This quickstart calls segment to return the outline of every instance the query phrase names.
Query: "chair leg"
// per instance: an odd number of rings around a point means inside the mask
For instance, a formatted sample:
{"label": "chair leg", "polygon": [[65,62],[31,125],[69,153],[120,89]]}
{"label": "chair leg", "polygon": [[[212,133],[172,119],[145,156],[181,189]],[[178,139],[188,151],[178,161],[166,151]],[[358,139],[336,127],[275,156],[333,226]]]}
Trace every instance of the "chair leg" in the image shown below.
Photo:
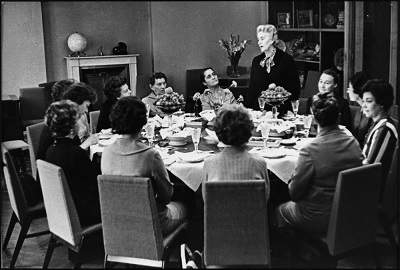
{"label": "chair leg", "polygon": [[43,266],[43,269],[47,269],[51,259],[52,255],[53,252],[56,245],[57,240],[55,239],[53,233],[50,238],[48,247],[45,258]]}
{"label": "chair leg", "polygon": [[394,236],[393,232],[391,228],[390,223],[385,213],[381,212],[379,214],[379,219],[382,226],[385,232],[386,236],[390,243],[395,253],[396,254],[397,254],[398,246]]}
{"label": "chair leg", "polygon": [[80,269],[81,263],[82,265],[81,260],[82,260],[80,254],[81,256],[82,250],[83,248],[86,243],[85,239],[87,238],[84,236],[82,236],[79,247],[78,248],[77,254],[76,255],[76,259],[74,265],[74,269]]}
{"label": "chair leg", "polygon": [[27,234],[31,223],[32,221],[31,219],[27,219],[22,225],[21,223],[21,230],[15,248],[10,264],[10,268],[14,268],[14,266],[18,257],[20,251]]}
{"label": "chair leg", "polygon": [[4,250],[6,249],[10,238],[13,230],[15,226],[15,225],[18,221],[18,219],[14,212],[13,212],[11,217],[7,231],[2,248]]}

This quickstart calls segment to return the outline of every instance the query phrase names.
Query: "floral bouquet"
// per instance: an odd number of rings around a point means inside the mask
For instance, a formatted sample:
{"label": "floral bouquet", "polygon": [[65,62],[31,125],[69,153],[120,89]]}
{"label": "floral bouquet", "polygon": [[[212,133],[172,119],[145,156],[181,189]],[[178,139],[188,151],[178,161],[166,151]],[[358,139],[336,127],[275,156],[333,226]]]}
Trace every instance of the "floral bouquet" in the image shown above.
{"label": "floral bouquet", "polygon": [[234,36],[232,32],[228,40],[220,39],[219,42],[220,46],[227,51],[228,55],[228,57],[234,70],[233,69],[234,76],[232,77],[237,77],[237,69],[238,65],[241,55],[247,47],[247,46],[251,44],[251,40],[246,40],[240,41],[240,35]]}

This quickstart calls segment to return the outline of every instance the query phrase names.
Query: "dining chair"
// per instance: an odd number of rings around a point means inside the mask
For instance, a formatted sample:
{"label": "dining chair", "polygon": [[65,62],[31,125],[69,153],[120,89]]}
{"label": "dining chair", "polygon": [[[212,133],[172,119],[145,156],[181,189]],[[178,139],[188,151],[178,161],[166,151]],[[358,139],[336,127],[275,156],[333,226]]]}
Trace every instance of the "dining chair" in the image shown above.
{"label": "dining chair", "polygon": [[105,251],[104,267],[109,268],[113,262],[145,266],[158,267],[164,268],[168,263],[172,251],[184,242],[184,232],[188,225],[185,221],[177,227],[173,232],[166,236],[162,236],[162,233],[155,198],[150,178],[130,176],[104,175],[99,175],[98,180],[102,221],[103,223],[103,235]]}
{"label": "dining chair", "polygon": [[101,110],[96,110],[98,111],[93,111],[89,112],[90,129],[91,134],[97,133],[96,132],[96,130],[98,122],[100,111]]}
{"label": "dining chair", "polygon": [[307,72],[307,76],[305,81],[304,90],[303,88],[300,92],[300,97],[309,99],[308,98],[316,94],[318,91],[317,92],[318,87],[318,83],[321,73],[318,71],[314,71],[310,70]]}
{"label": "dining chair", "polygon": [[204,266],[208,268],[215,267],[271,267],[269,238],[268,231],[267,204],[268,198],[266,184],[265,180],[243,180],[239,181],[228,181],[204,182],[204,243],[203,260]]}
{"label": "dining chair", "polygon": [[39,147],[39,143],[41,134],[45,126],[45,122],[41,122],[43,123],[34,124],[34,125],[27,126],[26,131],[27,129],[27,136],[29,149],[31,168],[32,172],[32,176],[37,180],[37,170],[36,159]]}
{"label": "dining chair", "polygon": [[331,211],[327,233],[326,235],[320,235],[299,230],[295,230],[295,236],[298,240],[307,242],[315,246],[319,246],[325,256],[323,262],[331,267],[336,267],[338,260],[346,256],[367,246],[371,246],[372,258],[377,268],[381,267],[375,251],[375,247],[377,234],[379,195],[379,189],[381,182],[381,163],[375,163],[345,170],[339,173]]}
{"label": "dining chair", "polygon": [[48,223],[51,235],[43,266],[44,270],[48,268],[53,252],[56,246],[63,245],[77,253],[73,268],[80,268],[82,261],[81,255],[83,247],[86,242],[85,240],[102,231],[102,224],[100,223],[85,227],[81,226],[73,199],[71,194],[62,168],[48,162],[38,159],[37,166],[41,183],[45,207],[47,215]]}
{"label": "dining chair", "polygon": [[24,151],[29,149],[29,146],[25,141],[21,140],[9,140],[11,141],[6,141],[2,142],[2,144],[9,152],[16,160],[18,162],[17,167],[17,171],[26,173],[27,171],[25,162],[24,157]]}
{"label": "dining chair", "polygon": [[398,162],[399,148],[398,144],[395,149],[390,170],[385,184],[384,191],[379,208],[379,221],[384,230],[384,234],[377,234],[380,236],[385,236],[389,241],[395,253],[398,254],[399,247],[391,227],[398,219],[399,211],[398,197],[399,179],[399,164]]}
{"label": "dining chair", "polygon": [[45,87],[30,87],[28,88],[20,88],[19,90],[20,98],[19,96],[20,104],[20,116],[23,129],[24,131],[27,126],[34,124],[42,122],[49,104],[51,104],[51,97]]}
{"label": "dining chair", "polygon": [[28,206],[21,184],[20,179],[14,165],[11,157],[9,153],[2,143],[1,147],[3,160],[3,170],[8,194],[13,212],[9,224],[3,244],[2,249],[6,249],[12,233],[16,223],[19,223],[21,227],[16,246],[15,247],[10,264],[10,268],[14,268],[17,259],[20,251],[25,239],[39,236],[51,233],[47,230],[28,234],[29,229],[32,222],[34,220],[46,217],[46,214],[43,202],[38,203],[34,206]]}

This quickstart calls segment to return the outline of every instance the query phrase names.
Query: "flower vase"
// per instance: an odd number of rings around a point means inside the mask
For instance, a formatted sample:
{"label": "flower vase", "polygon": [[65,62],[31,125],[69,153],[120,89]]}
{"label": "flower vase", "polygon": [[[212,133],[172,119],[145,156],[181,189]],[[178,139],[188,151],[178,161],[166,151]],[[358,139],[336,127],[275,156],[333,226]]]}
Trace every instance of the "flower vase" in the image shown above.
{"label": "flower vase", "polygon": [[239,59],[241,58],[237,57],[234,56],[230,58],[231,66],[232,68],[230,76],[232,78],[238,78],[240,75],[238,71]]}

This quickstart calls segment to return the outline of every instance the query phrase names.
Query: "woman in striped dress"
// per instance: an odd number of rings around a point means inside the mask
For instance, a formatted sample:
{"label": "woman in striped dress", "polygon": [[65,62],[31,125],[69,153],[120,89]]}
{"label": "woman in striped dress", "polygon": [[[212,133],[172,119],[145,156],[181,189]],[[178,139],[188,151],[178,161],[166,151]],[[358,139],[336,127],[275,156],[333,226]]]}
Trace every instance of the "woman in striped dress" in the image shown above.
{"label": "woman in striped dress", "polygon": [[363,151],[364,159],[363,164],[369,164],[379,162],[382,164],[382,181],[380,194],[382,195],[386,181],[387,176],[391,165],[395,147],[398,142],[398,135],[397,124],[399,123],[389,116],[389,110],[393,103],[394,97],[394,91],[392,86],[383,80],[375,79],[367,82],[362,89],[363,106],[363,111],[366,116],[372,118],[373,123],[365,138]]}

